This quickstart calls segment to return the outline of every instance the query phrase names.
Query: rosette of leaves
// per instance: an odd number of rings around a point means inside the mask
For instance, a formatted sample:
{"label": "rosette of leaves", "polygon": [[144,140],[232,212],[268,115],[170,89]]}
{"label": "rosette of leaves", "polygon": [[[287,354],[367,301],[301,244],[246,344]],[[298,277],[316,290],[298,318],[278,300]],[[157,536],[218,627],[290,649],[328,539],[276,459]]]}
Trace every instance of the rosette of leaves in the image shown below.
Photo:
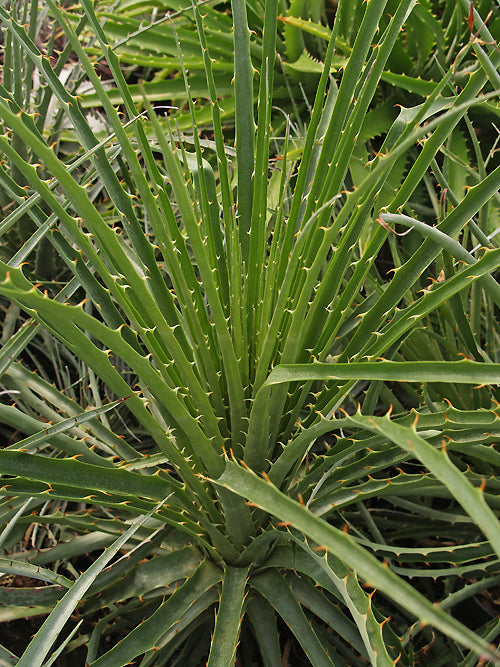
{"label": "rosette of leaves", "polygon": [[[2,7],[2,23],[58,100],[81,146],[71,160],[62,160],[9,90],[0,91],[1,149],[26,181],[26,189],[12,197],[14,217],[21,207],[37,227],[25,245],[0,266],[0,294],[11,303],[4,320],[8,332],[0,355],[3,397],[0,416],[10,440],[0,453],[3,573],[41,582],[28,588],[0,587],[4,619],[36,615],[46,617],[21,656],[1,648],[5,664],[38,665],[79,658],[92,665],[182,665],[281,664],[288,658],[313,664],[415,664],[420,652],[437,665],[442,659],[470,665],[479,657],[498,665],[498,621],[465,626],[451,614],[458,602],[484,596],[500,579],[500,526],[498,520],[498,339],[493,310],[499,305],[497,229],[499,173],[486,158],[470,165],[472,184],[456,193],[448,166],[456,163],[446,144],[472,108],[497,103],[495,83],[500,56],[477,18],[486,45],[462,91],[450,94],[451,69],[422,105],[403,109],[354,188],[348,174],[353,153],[387,60],[416,2],[403,0],[384,30],[379,29],[386,1],[368,2],[339,86],[329,74],[338,32],[350,5],[340,1],[301,154],[290,151],[293,134],[275,135],[270,124],[278,10],[275,2],[266,2],[258,106],[253,105],[252,41],[245,2],[233,2],[236,141],[227,147],[201,7],[193,7],[211,105],[213,136],[202,148],[180,41],[178,55],[193,125],[191,143],[184,144],[174,122],[137,111],[116,56],[89,0],[81,4],[124,103],[119,114],[61,8],[49,0],[50,13],[66,36],[106,114],[108,135],[97,138],[78,102],[34,44],[26,28]],[[41,284],[22,267],[41,238],[49,239],[71,274],[64,284]],[[394,188],[393,167],[417,145],[420,150],[406,176]],[[422,221],[411,200],[416,189],[427,193],[434,224]],[[50,344],[52,361],[37,373],[29,361]],[[449,186],[442,206],[432,207],[441,174]],[[394,264],[388,276],[380,269],[388,247]],[[31,146],[32,161],[16,149],[16,142]],[[281,159],[270,161],[270,145],[279,145]],[[107,197],[92,197],[94,183],[106,189]],[[123,168],[119,177],[113,166],[119,154]],[[8,193],[13,181],[0,173]],[[17,311],[30,319],[17,326]]]}

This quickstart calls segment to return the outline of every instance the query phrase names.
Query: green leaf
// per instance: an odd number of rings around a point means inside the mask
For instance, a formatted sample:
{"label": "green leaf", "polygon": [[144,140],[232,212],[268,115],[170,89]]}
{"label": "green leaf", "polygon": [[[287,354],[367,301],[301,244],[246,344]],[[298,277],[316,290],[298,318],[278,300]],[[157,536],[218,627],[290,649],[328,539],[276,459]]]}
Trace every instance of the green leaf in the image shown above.
{"label": "green leaf", "polygon": [[9,650],[4,647],[5,646],[0,645],[0,667],[15,667],[18,663],[19,658],[13,653]]}
{"label": "green leaf", "polygon": [[[304,574],[314,582],[316,586],[320,586],[346,605],[354,623],[335,607],[329,604],[326,610],[323,597],[318,601],[316,588],[314,593],[304,591],[306,601],[310,600],[314,606],[313,610],[321,617],[322,613],[328,615],[330,627],[353,646],[362,656],[368,655],[373,665],[392,665],[382,633],[381,613],[373,608],[371,596],[362,587],[355,573],[333,556],[325,557],[323,549],[313,550],[303,535],[297,535],[292,531],[289,544],[278,547],[270,558],[269,565],[279,566]],[[304,584],[297,589],[303,591]],[[294,591],[294,584],[290,585]]]}
{"label": "green leaf", "polygon": [[235,661],[235,655],[239,632],[243,606],[248,576],[248,568],[242,567],[238,568],[226,565],[223,580],[221,598],[217,614],[214,632],[207,665],[211,667],[232,667]]}
{"label": "green leaf", "polygon": [[383,434],[411,454],[417,457],[448,489],[465,511],[472,517],[488,539],[500,559],[500,522],[485,500],[482,488],[476,488],[469,482],[464,474],[452,463],[447,455],[445,444],[441,450],[435,448],[418,435],[414,428],[404,427],[391,421],[389,415],[383,418],[362,416],[358,413],[348,419],[354,423]]}
{"label": "green leaf", "polygon": [[215,482],[225,486],[267,512],[297,529],[333,555],[351,567],[368,583],[395,601],[423,623],[430,623],[459,643],[471,648],[486,659],[492,660],[494,664],[500,664],[500,654],[496,652],[485,642],[479,639],[475,633],[433,605],[410,585],[377,560],[348,535],[318,518],[298,503],[288,498],[270,483],[266,482],[255,474],[233,462],[228,462],[224,474]]}
{"label": "green leaf", "polygon": [[[320,75],[324,69],[324,64],[312,56],[306,50],[293,62],[284,63],[285,70],[294,73],[299,73],[303,75]],[[332,59],[330,66],[330,73],[334,74],[338,70],[345,67],[348,61],[347,58],[337,56]]]}
{"label": "green leaf", "polygon": [[[303,31],[320,38],[328,42],[330,40],[332,32],[327,26],[314,22],[310,19],[306,20],[302,18],[289,15],[284,16],[279,16],[278,19],[288,25],[298,28]],[[337,37],[335,41],[335,47],[342,51],[344,54],[348,55],[351,53],[352,49],[349,44],[340,38]]]}
{"label": "green leaf", "polygon": [[253,68],[250,56],[250,32],[248,27],[246,2],[242,0],[232,0],[231,4],[233,13],[234,29],[234,83],[236,139],[238,194],[238,220],[239,236],[243,261],[248,264],[249,250],[249,236],[252,213],[254,157],[255,122],[253,108]]}
{"label": "green leaf", "polygon": [[253,627],[255,638],[259,646],[265,667],[282,667],[281,651],[275,613],[271,606],[261,597],[257,595],[252,595],[248,602],[246,614],[250,620]]}
{"label": "green leaf", "polygon": [[[326,595],[308,581],[295,575],[287,575],[286,579],[290,585],[292,591],[301,605],[306,607],[325,622],[327,627],[331,629],[345,641],[350,644],[364,657],[368,658],[368,652],[363,644],[356,626],[339,608],[336,604],[331,602]],[[374,632],[367,642],[368,650],[372,651],[372,646],[376,647],[376,651],[371,652],[372,664],[376,663],[378,652],[380,665],[384,659],[388,661],[388,656],[384,655],[386,651],[379,625],[374,618],[370,619],[378,626],[378,637],[374,638]],[[359,624],[360,617],[364,616],[364,624],[373,615],[372,611],[366,606],[362,614],[358,612],[356,620]],[[354,612],[354,605],[351,604],[350,611]],[[360,587],[359,592],[366,595]]]}
{"label": "green leaf", "polygon": [[[70,456],[81,457],[84,462],[105,467],[111,467],[108,461],[94,452],[83,442],[69,437],[63,434],[53,434],[50,439],[51,443],[54,447]],[[32,433],[37,440],[43,436],[45,428],[43,422],[38,420],[31,416],[24,413],[19,408],[10,405],[0,404],[0,418],[4,424],[9,425],[25,433]],[[14,449],[18,447],[16,444],[4,449]]]}
{"label": "green leaf", "polygon": [[91,667],[121,667],[146,651],[154,647],[156,643],[171,627],[176,625],[182,617],[199,597],[218,583],[222,576],[222,572],[205,559],[194,574],[189,577],[184,584],[173,593],[156,611],[133,630],[118,644],[95,661],[91,663]]}
{"label": "green leaf", "polygon": [[500,384],[500,364],[485,363],[463,360],[456,362],[436,362],[432,361],[400,362],[383,360],[376,362],[330,363],[296,364],[281,364],[273,369],[264,383],[263,387],[289,382],[309,380],[345,380],[350,379],[413,382],[452,382],[470,384]]}
{"label": "green leaf", "polygon": [[126,399],[126,397],[109,403],[107,405],[87,410],[74,416],[47,427],[28,437],[18,441],[15,445],[10,447],[27,452],[32,449],[52,439],[54,435],[65,432],[78,425],[83,424],[102,414],[114,409]]}
{"label": "green leaf", "polygon": [[145,522],[150,516],[161,508],[165,501],[163,500],[150,512],[134,520],[128,530],[122,535],[96,559],[92,565],[76,580],[45,621],[28,646],[17,664],[21,667],[40,667],[54,642],[80,600],[92,584],[95,579],[113,557]]}
{"label": "green leaf", "polygon": [[333,663],[321,641],[312,628],[304,612],[282,576],[277,571],[270,569],[251,578],[250,583],[275,608],[277,612],[289,626],[312,664],[319,667],[332,667]]}
{"label": "green leaf", "polygon": [[17,475],[24,478],[45,482],[49,488],[51,483],[69,485],[77,489],[97,489],[109,493],[133,495],[157,500],[170,494],[178,484],[156,476],[146,476],[116,468],[105,468],[69,459],[61,460],[21,452],[0,450],[0,474]]}
{"label": "green leaf", "polygon": [[0,557],[0,572],[7,574],[14,574],[39,580],[69,588],[73,585],[72,581],[66,577],[51,570],[25,562],[20,562],[4,557]]}

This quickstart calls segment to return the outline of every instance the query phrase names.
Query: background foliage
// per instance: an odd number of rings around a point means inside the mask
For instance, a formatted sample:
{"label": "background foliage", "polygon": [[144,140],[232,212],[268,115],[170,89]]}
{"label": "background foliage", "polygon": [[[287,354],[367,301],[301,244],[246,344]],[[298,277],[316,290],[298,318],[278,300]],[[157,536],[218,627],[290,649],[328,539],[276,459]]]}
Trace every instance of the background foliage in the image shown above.
{"label": "background foliage", "polygon": [[[208,665],[475,664],[478,658],[497,664],[500,527],[498,520],[499,283],[498,48],[495,2],[341,2],[334,6],[317,2],[150,3],[123,1],[114,6],[83,0],[79,14],[52,1],[2,3],[3,65],[0,98],[1,295],[3,310],[0,423],[5,444],[0,452],[1,494],[0,658],[3,664]],[[14,642],[17,619],[34,619],[33,640]]]}

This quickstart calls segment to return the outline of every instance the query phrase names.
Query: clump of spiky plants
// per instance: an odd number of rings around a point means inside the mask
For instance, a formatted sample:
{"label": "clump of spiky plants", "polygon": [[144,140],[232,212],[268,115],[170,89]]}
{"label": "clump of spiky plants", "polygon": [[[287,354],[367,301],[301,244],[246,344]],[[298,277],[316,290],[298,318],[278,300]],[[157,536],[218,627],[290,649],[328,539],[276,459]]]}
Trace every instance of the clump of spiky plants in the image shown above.
{"label": "clump of spiky plants", "polygon": [[[500,548],[497,489],[499,412],[494,401],[500,370],[491,308],[500,303],[496,277],[500,252],[490,237],[496,230],[499,173],[483,160],[473,172],[466,193],[447,192],[453,205],[433,210],[435,224],[422,223],[411,197],[432,197],[437,164],[445,179],[456,160],[446,142],[471,109],[496,104],[494,85],[499,57],[479,16],[475,23],[484,43],[466,86],[455,92],[454,70],[447,71],[423,104],[402,111],[354,185],[351,170],[357,137],[372,136],[370,107],[389,55],[416,1],[404,0],[378,33],[387,2],[355,3],[361,19],[340,83],[330,75],[337,34],[352,3],[339,3],[306,134],[292,149],[290,131],[278,138],[270,128],[278,3],[266,2],[257,112],[254,116],[252,63],[245,2],[233,1],[236,145],[226,147],[201,10],[193,6],[211,101],[213,133],[202,150],[195,124],[186,145],[169,117],[138,114],[115,55],[88,0],[81,5],[121,96],[122,115],[116,110],[62,9],[49,0],[50,13],[64,32],[104,110],[109,131],[97,138],[78,104],[20,24],[1,8],[2,24],[57,98],[79,141],[78,170],[55,154],[31,118],[7,89],[0,90],[1,150],[26,181],[26,189],[12,199],[38,227],[26,246],[0,265],[0,293],[31,318],[16,331],[15,310],[8,311],[13,332],[0,355],[5,400],[0,416],[13,441],[0,452],[5,549],[18,542],[28,523],[47,528],[45,541],[33,541],[0,561],[1,570],[48,583],[23,593],[0,589],[0,602],[11,604],[11,616],[48,615],[19,660],[4,647],[5,661],[32,667],[75,652],[92,665],[182,665],[281,664],[292,636],[311,664],[413,664],[420,648],[433,660],[500,660],[492,644],[500,630],[497,622],[472,631],[448,614],[458,600],[474,596],[498,581]],[[68,268],[67,282],[41,284],[22,267],[41,237],[49,239]],[[41,330],[54,367],[69,369],[51,381],[49,362],[42,375],[17,358]],[[483,385],[478,406],[450,406],[444,394]],[[70,559],[105,548],[80,574]],[[392,250],[393,272],[381,275],[380,251]],[[179,42],[179,61],[190,111],[194,111]],[[281,159],[269,164],[271,142],[279,146]],[[32,161],[15,148],[21,141],[31,147]],[[92,197],[95,182],[108,197]],[[11,177],[1,171],[2,182],[13,190]],[[418,157],[408,166],[408,155],[417,145]]]}

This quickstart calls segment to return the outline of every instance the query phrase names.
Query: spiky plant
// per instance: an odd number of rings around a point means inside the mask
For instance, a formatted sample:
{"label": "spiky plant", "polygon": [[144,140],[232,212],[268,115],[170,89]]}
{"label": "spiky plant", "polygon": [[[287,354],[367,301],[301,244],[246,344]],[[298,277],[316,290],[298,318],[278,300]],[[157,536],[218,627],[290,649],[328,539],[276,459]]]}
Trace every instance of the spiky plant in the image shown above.
{"label": "spiky plant", "polygon": [[[196,100],[194,112],[197,127],[211,127],[210,92],[205,73],[204,62],[190,0],[157,3],[146,0],[118,0],[111,10],[108,2],[103,1],[95,3],[95,11],[105,31],[108,41],[126,68],[130,80],[129,91],[135,102],[142,106],[144,100],[164,105],[166,100],[178,108],[176,120],[181,130],[190,130],[193,118],[186,108],[187,96],[183,80],[179,73],[177,43],[181,41],[185,67],[189,70],[190,93]],[[323,2],[307,3],[301,0],[279,7],[286,16],[279,16],[275,41],[276,57],[273,62],[274,74],[273,98],[275,106],[287,105],[289,113],[299,125],[303,122],[301,115],[311,107],[307,96],[313,95],[322,68],[318,60],[326,50],[325,40],[303,32],[296,25],[287,22],[287,17],[306,19],[316,22],[326,18],[327,8]],[[206,44],[211,56],[213,74],[220,106],[220,119],[226,129],[234,126],[233,63],[233,47],[231,2],[214,3],[205,0],[198,5],[203,15]],[[266,4],[260,0],[249,0],[246,4],[248,25],[251,32],[250,57],[255,68],[260,68],[263,46],[262,39]],[[101,102],[94,90],[81,91],[82,108],[101,107]],[[332,61],[337,67],[346,62],[345,55],[351,48],[340,36],[335,43],[343,49],[341,56],[335,54]],[[99,61],[102,56],[99,45],[93,41],[92,32],[83,32],[89,36],[85,49]],[[119,89],[111,89],[109,94],[114,103],[122,102]],[[278,125],[283,122],[283,115],[276,107],[272,112]],[[253,100],[258,98],[258,85],[253,86]],[[76,16],[72,24],[78,25]]]}
{"label": "spiky plant", "polygon": [[[339,2],[305,138],[292,147],[293,132],[276,137],[270,125],[278,3],[266,1],[257,112],[253,104],[253,72],[246,2],[233,1],[235,144],[227,147],[201,8],[193,7],[211,102],[213,134],[201,146],[195,122],[187,145],[168,116],[138,114],[116,57],[89,0],[80,3],[124,104],[118,113],[62,8],[48,0],[51,15],[67,38],[106,114],[108,133],[95,135],[74,93],[68,91],[23,26],[2,6],[0,16],[5,29],[57,99],[80,145],[72,159],[63,160],[9,90],[0,89],[1,151],[25,181],[21,194],[11,173],[0,171],[1,184],[13,202],[4,227],[22,210],[38,229],[9,261],[0,263],[0,295],[9,303],[1,362],[3,433],[11,439],[1,451],[3,573],[45,581],[44,587],[0,590],[5,620],[33,615],[47,616],[20,658],[1,647],[3,663],[31,667],[77,657],[92,665],[232,665],[282,665],[290,651],[314,665],[417,663],[420,650],[430,662],[500,660],[493,644],[500,630],[499,621],[471,630],[447,612],[498,583],[500,548],[498,485],[500,416],[495,398],[500,378],[494,308],[499,305],[497,230],[500,171],[485,158],[470,164],[472,185],[456,193],[449,171],[456,161],[449,142],[472,109],[497,108],[499,53],[480,16],[473,17],[478,36],[463,48],[478,56],[464,89],[455,89],[455,70],[450,68],[421,105],[402,109],[377,150],[353,178],[357,137],[374,137],[369,110],[386,64],[416,0],[402,0],[391,17],[384,16],[386,0],[355,3],[359,26],[339,85],[330,72],[340,25],[344,26],[354,3]],[[39,280],[23,266],[42,237],[50,240],[68,269],[64,284]],[[193,122],[194,108],[180,41],[178,61]],[[471,394],[478,404],[453,407],[446,399],[478,386]],[[436,210],[431,207],[441,167],[449,186]],[[411,198],[418,195],[435,217],[422,222]],[[392,252],[392,273],[382,272],[386,249]],[[17,313],[28,319],[17,328]]]}

